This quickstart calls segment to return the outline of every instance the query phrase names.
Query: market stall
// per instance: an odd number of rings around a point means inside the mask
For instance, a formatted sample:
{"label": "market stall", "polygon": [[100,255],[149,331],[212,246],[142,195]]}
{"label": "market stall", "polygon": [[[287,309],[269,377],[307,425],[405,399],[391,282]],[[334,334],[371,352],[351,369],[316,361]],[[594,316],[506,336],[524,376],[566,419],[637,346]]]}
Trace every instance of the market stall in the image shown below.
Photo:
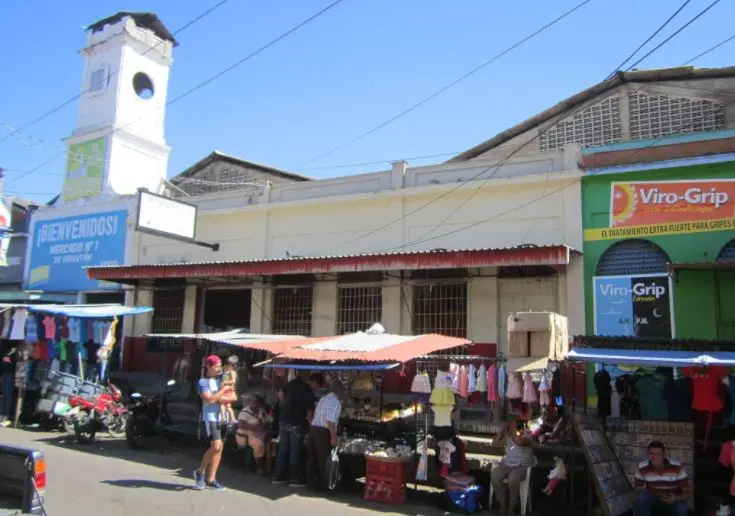
{"label": "market stall", "polygon": [[[653,441],[663,442],[668,457],[681,463],[690,480],[694,494],[689,504],[705,507],[722,503],[733,503],[728,498],[729,479],[732,473],[732,463],[728,460],[719,464],[712,459],[717,455],[724,456],[735,432],[735,412],[732,408],[735,397],[735,377],[731,368],[735,367],[735,351],[723,351],[721,345],[704,342],[683,344],[671,341],[665,350],[661,343],[638,342],[637,345],[649,349],[636,349],[630,339],[618,347],[589,347],[585,338],[578,338],[578,344],[569,353],[569,360],[597,363],[593,381],[597,397],[596,417],[575,415],[575,425],[582,440],[594,481],[608,514],[621,514],[630,507],[629,491],[638,462],[647,458],[647,445]],[[596,442],[588,442],[594,432]],[[707,350],[708,345],[719,350]]]}
{"label": "market stall", "polygon": [[55,378],[72,377],[81,381],[105,383],[109,374],[109,362],[115,358],[121,333],[120,318],[150,312],[151,307],[131,307],[114,304],[93,305],[15,304],[1,304],[0,309],[0,355],[2,359],[3,387],[2,416],[17,425],[25,402],[33,403]]}

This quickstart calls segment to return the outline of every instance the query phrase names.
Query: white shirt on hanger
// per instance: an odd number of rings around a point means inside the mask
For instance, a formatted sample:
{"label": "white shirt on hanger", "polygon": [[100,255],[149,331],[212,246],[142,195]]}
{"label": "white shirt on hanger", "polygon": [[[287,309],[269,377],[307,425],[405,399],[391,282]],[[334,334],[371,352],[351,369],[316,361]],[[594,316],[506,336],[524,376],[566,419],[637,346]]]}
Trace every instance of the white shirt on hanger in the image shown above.
{"label": "white shirt on hanger", "polygon": [[28,314],[26,310],[22,309],[17,309],[12,317],[13,322],[9,340],[25,340],[25,327]]}

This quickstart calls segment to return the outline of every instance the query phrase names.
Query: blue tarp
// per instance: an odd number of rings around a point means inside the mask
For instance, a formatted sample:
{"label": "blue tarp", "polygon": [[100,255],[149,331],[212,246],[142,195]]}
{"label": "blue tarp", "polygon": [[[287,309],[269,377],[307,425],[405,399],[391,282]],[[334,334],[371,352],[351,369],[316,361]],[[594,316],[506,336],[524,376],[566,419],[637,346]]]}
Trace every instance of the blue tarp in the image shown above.
{"label": "blue tarp", "polygon": [[584,348],[575,348],[568,353],[568,358],[581,361],[612,364],[648,366],[678,367],[710,365],[735,366],[735,352],[679,351],[638,350],[620,349]]}
{"label": "blue tarp", "polygon": [[384,364],[349,364],[325,365],[320,363],[308,364],[279,364],[265,364],[264,367],[303,370],[325,370],[329,371],[334,370],[388,370],[399,366],[400,364],[396,363]]}
{"label": "blue tarp", "polygon": [[142,306],[133,307],[116,304],[86,305],[69,305],[47,304],[34,305],[30,304],[24,305],[10,304],[8,305],[0,305],[0,308],[24,308],[29,311],[34,312],[39,312],[78,318],[88,318],[101,319],[141,314],[153,311],[152,307]]}

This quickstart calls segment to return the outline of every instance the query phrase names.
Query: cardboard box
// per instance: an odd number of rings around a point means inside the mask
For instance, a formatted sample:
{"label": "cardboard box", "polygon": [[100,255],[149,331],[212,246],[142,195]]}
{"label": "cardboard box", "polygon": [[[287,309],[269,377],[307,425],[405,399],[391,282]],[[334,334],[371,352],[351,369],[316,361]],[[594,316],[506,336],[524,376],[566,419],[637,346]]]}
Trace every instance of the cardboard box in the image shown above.
{"label": "cardboard box", "polygon": [[553,316],[556,315],[551,312],[517,312],[508,314],[508,331],[521,331],[525,332],[540,331],[550,331],[553,325]]}
{"label": "cardboard box", "polygon": [[508,321],[508,357],[529,357],[548,358],[554,360],[560,360],[565,358],[569,349],[568,318],[552,312],[523,312],[509,314]]}

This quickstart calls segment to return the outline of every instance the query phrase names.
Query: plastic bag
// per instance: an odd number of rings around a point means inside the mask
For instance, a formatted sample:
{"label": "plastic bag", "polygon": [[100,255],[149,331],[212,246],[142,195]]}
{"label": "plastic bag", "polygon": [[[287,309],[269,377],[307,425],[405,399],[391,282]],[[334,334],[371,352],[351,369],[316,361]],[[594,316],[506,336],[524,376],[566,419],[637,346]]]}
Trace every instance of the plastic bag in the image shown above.
{"label": "plastic bag", "polygon": [[416,474],[416,481],[426,481],[428,478],[428,452],[427,448],[426,443],[424,443],[423,450],[417,467]]}
{"label": "plastic bag", "polygon": [[330,456],[327,460],[328,472],[328,487],[329,491],[335,490],[339,483],[341,476],[338,448],[335,447],[332,451]]}

